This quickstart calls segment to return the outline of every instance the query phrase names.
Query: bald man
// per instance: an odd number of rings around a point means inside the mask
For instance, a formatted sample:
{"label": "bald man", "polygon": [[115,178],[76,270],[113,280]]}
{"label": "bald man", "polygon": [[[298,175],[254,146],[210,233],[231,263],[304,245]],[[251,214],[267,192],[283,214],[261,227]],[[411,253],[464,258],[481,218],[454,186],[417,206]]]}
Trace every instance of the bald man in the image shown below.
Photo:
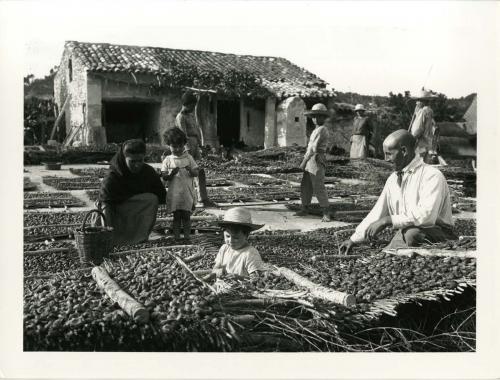
{"label": "bald man", "polygon": [[443,174],[437,169],[424,163],[422,157],[415,153],[415,139],[407,130],[398,130],[389,135],[383,142],[383,147],[386,161],[393,163],[395,172],[389,176],[381,195],[373,208],[363,221],[359,224],[351,238],[341,244],[341,251],[348,254],[356,244],[374,239],[384,228],[391,226],[398,230],[391,242],[386,248],[405,248],[418,246],[425,242],[433,243],[457,238],[452,231],[453,223],[449,189]]}

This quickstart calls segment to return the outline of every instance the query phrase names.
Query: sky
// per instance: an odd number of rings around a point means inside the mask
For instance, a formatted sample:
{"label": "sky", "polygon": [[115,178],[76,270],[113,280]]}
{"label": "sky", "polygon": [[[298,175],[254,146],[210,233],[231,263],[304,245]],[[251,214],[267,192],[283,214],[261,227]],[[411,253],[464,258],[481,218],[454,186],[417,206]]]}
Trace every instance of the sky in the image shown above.
{"label": "sky", "polygon": [[241,2],[147,1],[128,3],[86,2],[79,6],[53,2],[46,4],[27,2],[16,3],[22,24],[25,55],[24,72],[43,78],[55,64],[59,63],[65,40],[72,40],[215,51],[230,53],[284,57],[324,79],[336,90],[344,92],[350,91],[371,95],[386,95],[390,92],[416,91],[424,86],[452,97],[465,96],[478,90],[478,81],[486,74],[480,71],[481,62],[490,51],[493,37],[494,15],[498,8],[498,2],[448,1],[444,2],[312,1]]}

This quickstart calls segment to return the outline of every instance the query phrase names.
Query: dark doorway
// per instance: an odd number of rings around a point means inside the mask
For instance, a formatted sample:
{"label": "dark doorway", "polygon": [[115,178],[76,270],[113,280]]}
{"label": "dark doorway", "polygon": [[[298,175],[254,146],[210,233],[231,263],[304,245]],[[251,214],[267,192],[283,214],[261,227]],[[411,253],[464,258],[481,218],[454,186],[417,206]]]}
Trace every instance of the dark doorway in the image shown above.
{"label": "dark doorway", "polygon": [[106,130],[107,143],[120,143],[129,139],[139,138],[149,142],[156,142],[158,137],[156,132],[157,128],[159,109],[159,104],[157,103],[134,101],[103,101],[102,116],[102,123]]}
{"label": "dark doorway", "polygon": [[220,144],[226,147],[232,146],[239,142],[240,136],[240,104],[238,100],[217,100],[217,136],[218,134]]}

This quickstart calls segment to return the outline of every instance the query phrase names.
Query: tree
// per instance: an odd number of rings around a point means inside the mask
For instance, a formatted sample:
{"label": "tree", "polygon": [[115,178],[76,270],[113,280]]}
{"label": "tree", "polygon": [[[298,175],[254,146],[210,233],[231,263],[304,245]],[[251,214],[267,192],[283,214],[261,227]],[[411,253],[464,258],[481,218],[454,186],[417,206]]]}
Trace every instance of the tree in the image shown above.
{"label": "tree", "polygon": [[24,80],[24,86],[30,86],[32,83],[34,79],[35,78],[33,74],[29,74],[23,78]]}

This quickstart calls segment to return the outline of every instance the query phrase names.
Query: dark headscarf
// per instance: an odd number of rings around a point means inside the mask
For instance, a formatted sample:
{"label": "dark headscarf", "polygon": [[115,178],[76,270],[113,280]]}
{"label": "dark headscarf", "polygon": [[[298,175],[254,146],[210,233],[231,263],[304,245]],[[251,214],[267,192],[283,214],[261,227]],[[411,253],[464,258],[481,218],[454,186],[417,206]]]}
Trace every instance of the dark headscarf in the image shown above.
{"label": "dark headscarf", "polygon": [[166,200],[166,191],[164,186],[155,170],[149,164],[144,164],[138,173],[132,173],[129,169],[126,163],[126,154],[145,154],[146,150],[145,144],[140,140],[128,140],[122,144],[119,150],[110,161],[110,168],[108,173],[101,184],[99,195],[99,201],[104,202],[118,204],[126,200],[135,195],[143,193],[152,193],[157,195],[160,204],[164,204]]}
{"label": "dark headscarf", "polygon": [[197,98],[195,94],[190,91],[186,91],[182,96],[181,101],[182,101],[182,105],[186,105],[195,104],[197,103]]}

